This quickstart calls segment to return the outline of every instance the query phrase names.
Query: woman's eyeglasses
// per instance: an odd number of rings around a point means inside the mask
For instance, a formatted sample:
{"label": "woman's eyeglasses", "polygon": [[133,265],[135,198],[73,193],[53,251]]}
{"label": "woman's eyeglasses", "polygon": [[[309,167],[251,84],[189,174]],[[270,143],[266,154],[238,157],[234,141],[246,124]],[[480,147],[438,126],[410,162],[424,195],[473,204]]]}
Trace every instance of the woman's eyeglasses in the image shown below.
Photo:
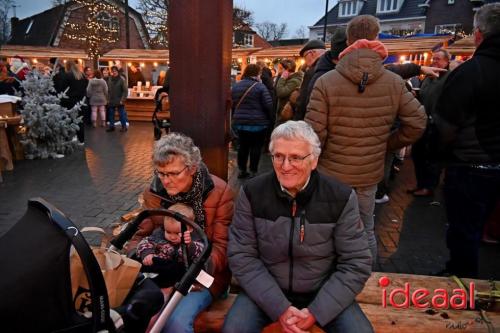
{"label": "woman's eyeglasses", "polygon": [[177,177],[182,173],[188,168],[187,164],[183,169],[177,172],[162,172],[156,169],[154,169],[154,174],[160,178],[169,178],[169,179]]}
{"label": "woman's eyeglasses", "polygon": [[297,167],[301,166],[304,160],[312,154],[313,153],[310,153],[302,157],[295,155],[288,156],[281,154],[277,153],[279,154],[275,154],[271,155],[272,161],[277,164],[281,165],[284,163],[285,159],[288,160],[289,164],[292,166]]}

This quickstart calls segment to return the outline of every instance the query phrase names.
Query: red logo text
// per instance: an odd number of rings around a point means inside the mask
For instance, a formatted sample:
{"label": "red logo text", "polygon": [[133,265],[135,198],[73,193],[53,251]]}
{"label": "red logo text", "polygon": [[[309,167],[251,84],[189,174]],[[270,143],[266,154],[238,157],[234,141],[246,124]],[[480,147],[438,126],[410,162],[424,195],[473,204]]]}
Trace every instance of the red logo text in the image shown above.
{"label": "red logo text", "polygon": [[410,293],[410,283],[405,283],[403,288],[394,288],[388,292],[387,288],[392,281],[387,277],[383,275],[379,280],[379,284],[382,289],[382,307],[387,308],[387,300],[392,307],[401,309],[410,307],[410,304],[417,308],[427,308],[432,307],[438,309],[467,309],[467,304],[471,310],[475,308],[474,293],[475,295],[475,287],[474,282],[469,282],[469,291],[457,288],[450,293],[445,289],[439,288],[432,291],[426,288],[418,288]]}

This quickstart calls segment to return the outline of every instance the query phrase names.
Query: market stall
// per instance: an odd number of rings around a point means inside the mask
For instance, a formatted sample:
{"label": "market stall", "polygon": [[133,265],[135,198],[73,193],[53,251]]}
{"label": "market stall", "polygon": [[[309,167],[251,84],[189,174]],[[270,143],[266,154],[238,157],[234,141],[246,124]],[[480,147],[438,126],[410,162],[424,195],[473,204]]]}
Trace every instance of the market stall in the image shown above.
{"label": "market stall", "polygon": [[49,65],[49,60],[52,58],[56,58],[63,59],[63,63],[69,60],[76,60],[84,66],[90,65],[90,61],[87,59],[87,55],[84,50],[78,49],[66,49],[50,47],[15,45],[2,45],[0,48],[0,56],[10,58],[17,56],[21,57],[33,67],[42,68]]}
{"label": "market stall", "polygon": [[163,81],[167,75],[169,60],[169,50],[163,50],[125,49],[114,49],[100,57],[100,65],[109,67],[118,62],[127,67],[127,76],[130,72],[130,67],[137,67],[142,74],[145,82],[139,81],[134,85],[129,85],[129,94],[125,105],[129,120],[134,121],[151,121],[152,115],[156,106],[154,99],[157,90],[162,87]]}
{"label": "market stall", "polygon": [[465,60],[471,57],[475,51],[476,47],[474,42],[474,38],[473,36],[469,36],[459,40],[447,47],[447,50],[453,55],[454,55],[457,60]]}

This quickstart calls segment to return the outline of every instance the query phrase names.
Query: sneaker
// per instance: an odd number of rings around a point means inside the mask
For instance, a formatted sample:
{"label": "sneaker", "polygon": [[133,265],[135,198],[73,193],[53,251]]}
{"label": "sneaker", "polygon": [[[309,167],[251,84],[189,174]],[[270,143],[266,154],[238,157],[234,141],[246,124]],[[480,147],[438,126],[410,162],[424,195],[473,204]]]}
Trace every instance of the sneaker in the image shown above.
{"label": "sneaker", "polygon": [[375,201],[376,204],[381,204],[386,203],[390,200],[387,194],[385,194],[380,198],[376,198]]}
{"label": "sneaker", "polygon": [[115,128],[114,127],[110,127],[106,129],[106,132],[110,132],[115,131]]}
{"label": "sneaker", "polygon": [[240,171],[238,175],[238,179],[240,179],[247,178],[250,174],[246,171]]}

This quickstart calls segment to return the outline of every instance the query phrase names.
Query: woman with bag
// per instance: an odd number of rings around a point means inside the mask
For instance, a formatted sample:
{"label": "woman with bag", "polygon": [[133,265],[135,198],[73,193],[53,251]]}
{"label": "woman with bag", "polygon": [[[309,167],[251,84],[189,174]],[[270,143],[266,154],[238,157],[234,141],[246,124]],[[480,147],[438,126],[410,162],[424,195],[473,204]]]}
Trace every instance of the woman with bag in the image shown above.
{"label": "woman with bag", "polygon": [[[268,128],[272,125],[273,121],[272,99],[268,90],[264,84],[259,81],[260,67],[254,64],[250,64],[245,69],[241,80],[232,87],[232,94],[233,110],[232,125],[237,131],[239,139],[239,146],[237,159],[238,163],[239,173],[238,178],[254,177],[257,174],[260,157],[265,140]],[[250,154],[250,173],[247,172],[247,162]]]}
{"label": "woman with bag", "polygon": [[[192,332],[195,317],[226,291],[230,281],[230,274],[226,255],[228,235],[228,227],[231,221],[233,213],[233,194],[228,184],[220,178],[210,174],[206,166],[202,161],[199,148],[195,146],[191,138],[179,133],[169,133],[155,143],[153,154],[154,177],[151,183],[143,194],[144,202],[142,206],[146,209],[168,208],[176,203],[184,203],[193,208],[195,217],[194,222],[198,223],[204,231],[212,245],[212,251],[207,263],[207,272],[214,276],[215,280],[209,289],[194,285],[192,290],[181,300],[168,320],[162,332],[167,333]],[[159,216],[146,219],[141,223],[139,230],[129,243],[127,250],[131,251],[141,238],[150,235],[155,228],[163,224],[163,218]]]}
{"label": "woman with bag", "polygon": [[294,61],[289,59],[284,59],[280,63],[284,70],[276,85],[276,95],[278,99],[277,104],[277,117],[275,127],[293,118],[293,109],[294,105],[289,104],[290,99],[294,103],[293,99],[297,99],[299,90],[305,73],[301,71],[296,72],[296,65]]}

